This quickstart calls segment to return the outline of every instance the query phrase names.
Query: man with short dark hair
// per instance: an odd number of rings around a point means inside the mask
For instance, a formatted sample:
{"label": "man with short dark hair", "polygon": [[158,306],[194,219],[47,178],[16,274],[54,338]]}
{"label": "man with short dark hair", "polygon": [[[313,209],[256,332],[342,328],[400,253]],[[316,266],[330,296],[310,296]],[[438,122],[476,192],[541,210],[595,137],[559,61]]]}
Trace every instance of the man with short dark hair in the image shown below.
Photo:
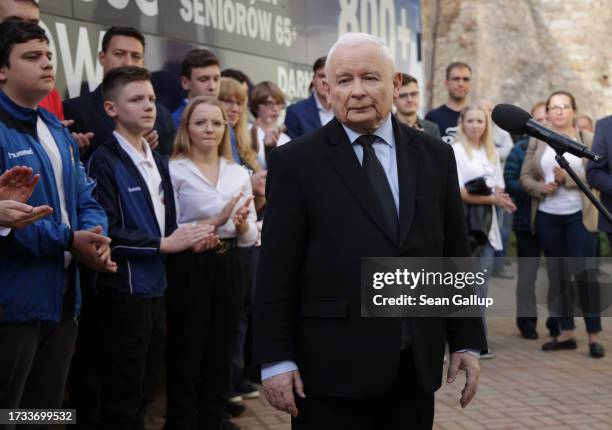
{"label": "man with short dark hair", "polygon": [[399,120],[409,126],[425,132],[439,139],[440,133],[437,124],[419,117],[418,113],[420,101],[420,94],[417,79],[410,75],[402,73],[402,86],[399,91],[399,94],[394,99],[394,103],[396,110],[396,115]]}
{"label": "man with short dark hair", "polygon": [[[90,146],[83,151],[82,155],[84,162],[88,160],[95,149],[110,137],[114,129],[113,122],[104,111],[100,85],[94,91],[69,100],[64,101],[65,118],[74,120],[71,131],[83,133],[93,132]],[[142,33],[136,29],[129,27],[120,27],[116,26],[108,29],[103,38],[101,50],[98,55],[98,59],[103,68],[104,75],[114,68],[131,65],[142,67],[144,63],[145,39]],[[146,136],[147,140],[152,147],[162,154],[170,154],[176,130],[170,112],[162,105],[157,103],[157,117],[154,128]]]}
{"label": "man with short dark hair", "polygon": [[109,221],[109,235],[114,242],[113,255],[117,262],[117,274],[102,274],[97,277],[95,286],[99,310],[98,326],[102,380],[100,429],[133,429],[142,427],[147,394],[144,386],[147,373],[158,370],[162,361],[162,352],[157,346],[158,340],[163,338],[164,322],[164,296],[167,285],[166,274],[166,255],[192,248],[206,240],[212,228],[206,225],[187,224],[177,228],[174,195],[166,160],[152,151],[144,136],[154,124],[156,112],[155,95],[148,70],[134,66],[126,66],[109,70],[102,84],[103,107],[116,126],[112,136],[94,152],[90,160],[88,172],[96,182],[96,197],[107,214]]}
{"label": "man with short dark hair", "polygon": [[220,84],[221,72],[218,58],[211,51],[204,49],[193,49],[187,53],[182,63],[181,70],[181,84],[183,88],[187,93],[187,97],[181,103],[179,107],[172,115],[177,128],[183,111],[191,99],[198,96],[207,96],[218,97],[220,89]]}
{"label": "man with short dark hair", "polygon": [[[76,143],[56,116],[37,106],[54,87],[55,79],[48,39],[43,29],[36,24],[26,21],[8,21],[0,24],[0,174],[19,166],[26,166],[41,178],[42,186],[25,192],[32,195],[21,198],[33,206],[47,205],[53,208],[53,215],[8,233],[14,235],[8,245],[0,249],[0,352],[0,409],[56,409],[61,407],[66,379],[75,342],[80,304],[79,269],[76,261],[94,270],[112,272],[117,269],[110,257],[109,239],[101,234],[106,230],[107,220],[105,213],[92,197],[93,183],[87,178],[80,162]],[[0,228],[0,235],[7,236],[7,230]]]}
{"label": "man with short dark hair", "polygon": [[[40,20],[40,10],[36,0],[4,0],[0,2],[0,22],[11,20],[17,20],[26,21],[38,24]],[[55,87],[38,105],[53,113],[62,121],[64,116],[61,98]]]}
{"label": "man with short dark hair", "polygon": [[467,63],[461,62],[453,62],[447,66],[445,85],[448,91],[448,98],[445,104],[429,112],[424,118],[437,124],[443,141],[449,144],[454,143],[454,138],[458,130],[458,122],[460,113],[467,105],[467,99],[471,86],[472,72],[471,68]]}
{"label": "man with short dark hair", "polygon": [[334,116],[331,106],[326,97],[324,86],[326,57],[320,57],[315,62],[313,66],[312,91],[311,96],[288,107],[285,118],[286,133],[293,139],[317,129],[331,120]]}

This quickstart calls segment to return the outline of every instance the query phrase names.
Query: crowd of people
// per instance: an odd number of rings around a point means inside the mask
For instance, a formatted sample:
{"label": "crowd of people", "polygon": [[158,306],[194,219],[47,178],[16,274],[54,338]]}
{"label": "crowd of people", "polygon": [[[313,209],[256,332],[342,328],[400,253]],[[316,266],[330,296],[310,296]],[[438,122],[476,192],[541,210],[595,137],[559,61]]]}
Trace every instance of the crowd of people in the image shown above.
{"label": "crowd of people", "polygon": [[[38,25],[39,11],[36,1],[10,0],[0,7],[0,277],[0,408],[59,408],[63,403],[77,410],[79,428],[143,429],[145,407],[156,397],[162,375],[166,374],[167,429],[235,428],[228,417],[244,413],[243,399],[259,396],[251,354],[251,306],[260,251],[268,161],[273,149],[315,131],[335,119],[325,83],[326,57],[314,62],[311,97],[288,106],[282,90],[270,80],[254,85],[242,70],[225,69],[212,51],[194,48],[183,59],[180,80],[187,96],[174,113],[157,101],[150,73],[144,67],[145,38],[136,28],[112,27],[106,31],[98,57],[104,73],[103,83],[93,91],[59,104],[48,38]],[[539,254],[545,253],[550,281],[548,327],[552,338],[541,347],[545,350],[577,349],[574,320],[559,302],[572,291],[571,282],[577,282],[581,300],[594,295],[592,281],[571,277],[582,270],[554,257],[596,257],[598,229],[612,234],[611,229],[555,161],[555,152],[543,142],[523,136],[511,136],[491,122],[491,102],[469,102],[472,71],[468,63],[450,63],[446,72],[447,102],[421,118],[419,81],[403,73],[393,101],[395,118],[408,126],[452,145],[472,252],[494,276],[513,277],[500,257],[507,254],[511,229],[515,232],[517,257],[533,257],[518,261],[517,294],[517,326],[525,339],[538,339],[534,288]],[[611,119],[598,121],[593,141],[593,120],[579,115],[573,94],[557,90],[531,109],[534,119],[606,155],[612,142]],[[568,154],[570,164],[612,207],[612,175],[607,161],[587,164]],[[604,357],[600,315],[595,311],[585,315],[590,356]],[[492,350],[474,351],[481,358],[493,358]],[[275,375],[264,365],[262,378]],[[478,294],[487,295],[486,284]]]}

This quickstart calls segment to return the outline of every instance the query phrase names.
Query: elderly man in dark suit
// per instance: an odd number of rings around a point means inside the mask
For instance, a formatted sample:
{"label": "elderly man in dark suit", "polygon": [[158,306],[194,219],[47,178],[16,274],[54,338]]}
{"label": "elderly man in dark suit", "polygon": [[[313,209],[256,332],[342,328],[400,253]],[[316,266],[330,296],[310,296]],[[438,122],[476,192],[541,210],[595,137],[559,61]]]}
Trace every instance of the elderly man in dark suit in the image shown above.
{"label": "elderly man in dark suit", "polygon": [[324,86],[326,57],[321,57],[315,61],[313,68],[312,91],[311,96],[292,105],[287,110],[285,120],[286,131],[289,136],[294,139],[317,129],[326,124],[333,118],[333,112],[325,94]]}
{"label": "elderly man in dark suit", "polygon": [[[587,167],[587,179],[590,185],[601,192],[601,201],[608,211],[612,211],[612,116],[608,116],[597,121],[593,140],[592,151],[597,154],[602,155],[602,160],[597,163],[589,161]],[[599,230],[605,232],[608,236],[610,243],[612,243],[612,226],[603,216],[599,216]]]}
{"label": "elderly man in dark suit", "polygon": [[433,426],[434,393],[441,385],[444,348],[448,342],[451,354],[447,382],[454,381],[460,368],[468,372],[460,404],[465,407],[476,393],[479,371],[478,351],[486,348],[480,318],[362,318],[360,294],[361,257],[468,256],[468,246],[465,217],[458,186],[456,165],[451,147],[430,136],[400,123],[391,113],[392,100],[401,86],[401,75],[395,72],[391,53],[380,39],[362,32],[342,35],[327,55],[326,89],[336,117],[327,125],[272,151],[267,184],[267,202],[254,306],[254,359],[261,364],[265,395],[273,406],[293,414],[293,429],[385,429],[396,428],[429,429]]}

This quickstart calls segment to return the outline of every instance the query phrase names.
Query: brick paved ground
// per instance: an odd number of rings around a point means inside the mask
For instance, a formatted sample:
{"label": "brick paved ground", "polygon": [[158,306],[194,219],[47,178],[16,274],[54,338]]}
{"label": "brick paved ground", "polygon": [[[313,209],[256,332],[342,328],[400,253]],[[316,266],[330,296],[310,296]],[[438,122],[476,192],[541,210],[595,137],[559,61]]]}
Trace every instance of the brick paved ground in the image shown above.
{"label": "brick paved ground", "polygon": [[[525,340],[519,337],[512,318],[489,318],[489,342],[496,355],[494,359],[481,361],[481,370],[480,388],[476,399],[467,409],[461,410],[458,401],[462,387],[457,380],[453,386],[446,385],[436,394],[436,416],[434,430],[535,429],[541,430],[564,429],[588,430],[595,429],[612,429],[612,321],[608,318],[604,319],[603,343],[607,348],[608,356],[598,360],[589,357],[584,325],[577,319],[578,351],[542,352],[540,348],[544,340]],[[289,415],[273,410],[263,399],[247,401],[249,409],[243,416],[235,420],[245,430],[290,430]],[[542,322],[539,328],[540,336],[546,334]]]}

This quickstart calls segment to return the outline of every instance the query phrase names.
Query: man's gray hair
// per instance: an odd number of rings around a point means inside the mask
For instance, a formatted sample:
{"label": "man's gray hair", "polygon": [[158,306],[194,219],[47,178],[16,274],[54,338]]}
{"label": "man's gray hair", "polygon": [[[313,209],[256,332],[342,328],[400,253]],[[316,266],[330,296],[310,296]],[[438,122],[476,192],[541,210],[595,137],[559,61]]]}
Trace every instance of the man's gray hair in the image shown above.
{"label": "man's gray hair", "polygon": [[326,70],[331,62],[331,59],[338,47],[345,46],[351,46],[355,47],[369,43],[376,45],[380,48],[381,54],[395,66],[395,62],[392,53],[388,47],[381,38],[375,36],[367,33],[355,32],[349,32],[340,36],[338,39],[330,49],[327,55]]}

